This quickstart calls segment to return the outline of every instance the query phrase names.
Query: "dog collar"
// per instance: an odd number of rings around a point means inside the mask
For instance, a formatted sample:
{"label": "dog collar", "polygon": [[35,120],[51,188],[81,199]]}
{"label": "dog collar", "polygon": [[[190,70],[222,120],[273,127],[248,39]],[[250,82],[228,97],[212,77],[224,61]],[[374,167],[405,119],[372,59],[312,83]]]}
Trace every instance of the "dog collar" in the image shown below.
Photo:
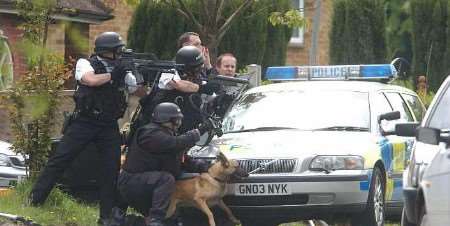
{"label": "dog collar", "polygon": [[215,177],[213,177],[214,179],[220,183],[226,183],[226,181],[222,179]]}

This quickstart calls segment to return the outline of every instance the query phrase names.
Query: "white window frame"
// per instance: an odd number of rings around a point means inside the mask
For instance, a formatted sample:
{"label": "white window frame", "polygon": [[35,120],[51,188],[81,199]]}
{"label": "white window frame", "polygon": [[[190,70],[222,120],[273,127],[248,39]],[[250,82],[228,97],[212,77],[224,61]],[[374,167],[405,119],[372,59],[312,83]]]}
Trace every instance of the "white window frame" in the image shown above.
{"label": "white window frame", "polygon": [[[0,53],[0,70],[2,70],[2,68],[5,64],[9,64],[9,70],[13,74],[9,75],[12,76],[8,79],[2,78],[1,79],[5,80],[0,82],[2,82],[2,87],[0,87],[0,91],[10,86],[11,86],[12,82],[14,78],[13,63],[12,53],[10,49],[8,41],[6,36],[3,35],[3,31],[1,29],[0,32],[0,45],[4,45],[5,51],[5,52]],[[8,82],[8,84],[3,84],[4,81]],[[0,72],[0,76],[4,76],[1,72],[1,71]]]}
{"label": "white window frame", "polygon": [[[289,46],[295,46],[300,47],[304,45],[304,27],[301,27],[297,29],[297,33],[295,29],[293,29],[293,33],[289,42]],[[295,8],[299,10],[301,15],[304,16],[304,0],[292,0],[292,3]]]}

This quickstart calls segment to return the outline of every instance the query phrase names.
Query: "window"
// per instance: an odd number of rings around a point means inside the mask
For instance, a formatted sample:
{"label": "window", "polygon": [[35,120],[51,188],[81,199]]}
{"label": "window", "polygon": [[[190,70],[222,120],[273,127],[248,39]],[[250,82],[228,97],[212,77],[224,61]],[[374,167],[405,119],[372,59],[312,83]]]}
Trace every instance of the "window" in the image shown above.
{"label": "window", "polygon": [[12,83],[13,79],[13,64],[12,57],[8,43],[6,37],[4,37],[2,32],[0,29],[0,91],[4,90],[10,87]]}
{"label": "window", "polygon": [[414,120],[411,113],[408,108],[407,104],[404,102],[399,93],[385,93],[385,94],[394,110],[395,111],[399,111],[400,113],[400,122],[414,122]]}
{"label": "window", "polygon": [[[293,33],[291,37],[290,42],[289,44],[292,46],[302,46],[304,43],[304,28],[302,27],[300,28],[294,28]],[[292,0],[293,7],[299,10],[302,16],[304,15],[304,0]]]}
{"label": "window", "polygon": [[449,86],[447,86],[447,89],[440,100],[436,104],[430,119],[429,126],[429,127],[439,129],[450,129],[450,95]]}
{"label": "window", "polygon": [[413,95],[406,94],[402,94],[402,96],[407,103],[409,105],[413,112],[417,121],[419,122],[422,121],[423,118],[425,113],[425,109],[423,105],[420,101],[418,97]]}

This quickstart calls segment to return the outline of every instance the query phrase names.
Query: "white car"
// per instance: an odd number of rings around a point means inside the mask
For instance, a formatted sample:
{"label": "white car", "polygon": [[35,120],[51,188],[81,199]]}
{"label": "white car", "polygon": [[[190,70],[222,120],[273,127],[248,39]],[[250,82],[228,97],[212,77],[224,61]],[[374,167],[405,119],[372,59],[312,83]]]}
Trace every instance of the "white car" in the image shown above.
{"label": "white car", "polygon": [[15,154],[11,149],[11,144],[4,141],[0,141],[0,187],[8,187],[13,185],[22,179],[26,176],[25,160],[23,156]]}
{"label": "white car", "polygon": [[[192,148],[191,153],[196,158],[212,158],[220,151],[230,158],[238,161],[241,167],[249,173],[250,177],[230,183],[224,201],[241,221],[243,226],[273,226],[281,223],[314,218],[325,219],[329,224],[343,217],[352,217],[352,226],[382,226],[387,214],[401,213],[403,201],[401,179],[414,139],[407,139],[393,135],[394,125],[398,122],[420,122],[425,109],[417,95],[412,91],[402,87],[386,84],[371,76],[396,72],[390,65],[346,65],[348,66],[284,67],[268,68],[267,77],[277,81],[288,80],[284,82],[257,87],[248,90],[233,104],[225,116],[222,124],[224,135],[211,141],[208,146],[198,150]],[[301,75],[311,79],[298,79]]]}
{"label": "white car", "polygon": [[441,86],[430,106],[420,127],[416,131],[413,124],[398,124],[396,130],[396,134],[406,136],[416,135],[417,141],[412,153],[409,167],[404,171],[403,181],[405,200],[405,204],[402,217],[402,226],[413,226],[418,225],[437,226],[450,225],[450,151],[449,147],[450,115],[450,75]]}

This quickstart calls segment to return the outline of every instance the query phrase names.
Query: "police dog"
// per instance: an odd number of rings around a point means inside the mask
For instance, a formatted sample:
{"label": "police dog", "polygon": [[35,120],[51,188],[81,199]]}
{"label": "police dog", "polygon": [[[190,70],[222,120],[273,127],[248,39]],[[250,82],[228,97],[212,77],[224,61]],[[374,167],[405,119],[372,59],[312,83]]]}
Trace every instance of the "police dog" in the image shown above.
{"label": "police dog", "polygon": [[240,221],[234,216],[229,208],[225,204],[222,199],[224,197],[226,188],[227,181],[229,181],[231,177],[239,178],[240,177],[248,177],[248,173],[241,168],[239,166],[238,162],[234,160],[228,160],[223,153],[219,153],[216,160],[209,168],[207,173],[203,173],[193,178],[176,181],[176,189],[173,195],[172,194],[170,205],[166,217],[169,217],[173,215],[176,209],[177,203],[192,205],[198,208],[207,215],[209,224],[211,226],[216,226],[213,214],[209,207],[216,205],[223,209],[227,217],[235,224],[240,224]]}

